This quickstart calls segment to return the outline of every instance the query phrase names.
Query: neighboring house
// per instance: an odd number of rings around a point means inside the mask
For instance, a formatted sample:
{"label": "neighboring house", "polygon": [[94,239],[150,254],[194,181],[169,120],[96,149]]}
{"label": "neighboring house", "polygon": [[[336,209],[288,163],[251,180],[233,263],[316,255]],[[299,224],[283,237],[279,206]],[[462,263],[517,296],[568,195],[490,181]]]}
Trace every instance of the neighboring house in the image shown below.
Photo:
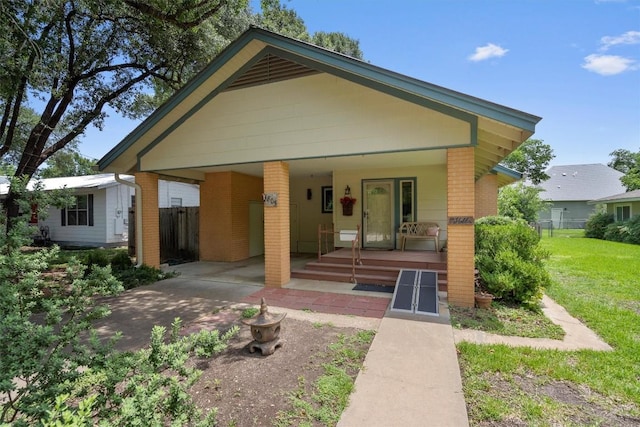
{"label": "neighboring house", "polygon": [[539,220],[553,225],[553,228],[583,228],[586,221],[595,210],[595,206],[587,202],[607,196],[624,192],[625,188],[619,179],[624,175],[620,172],[603,164],[585,164],[583,165],[569,165],[553,166],[546,173],[551,177],[537,186],[543,190],[540,194],[541,199],[551,202],[550,209],[540,212]]}
{"label": "neighboring house", "polygon": [[[157,179],[191,180],[200,184],[199,254],[202,261],[236,261],[264,253],[266,286],[281,287],[291,280],[290,251],[318,251],[318,225],[333,225],[336,230],[354,230],[361,225],[363,249],[392,249],[398,247],[397,229],[403,220],[438,222],[441,240],[446,240],[448,271],[448,299],[456,305],[474,305],[474,218],[497,213],[497,188],[521,177],[498,163],[533,134],[540,117],[427,83],[330,51],[257,28],[249,29],[97,163],[100,171],[134,174],[141,189],[142,214],[138,258],[148,265],[159,265]],[[351,214],[343,210],[339,200],[348,192],[356,201]],[[337,247],[351,247],[351,241],[336,240]]]}
{"label": "neighboring house", "polygon": [[[47,236],[51,241],[64,246],[121,246],[128,242],[128,212],[132,205],[135,188],[117,182],[113,173],[82,176],[51,178],[39,180],[44,191],[63,189],[69,190],[75,201],[74,205],[62,209],[50,207],[44,218],[32,217],[31,224],[38,229],[37,235],[42,228],[48,230]],[[199,206],[199,190],[197,185],[159,180],[158,185],[158,197],[159,207],[186,206]],[[8,182],[0,183],[0,195],[8,193]],[[134,183],[134,177],[128,175],[121,175],[122,180]],[[33,180],[28,187],[33,189]]]}
{"label": "neighboring house", "polygon": [[614,221],[625,221],[636,215],[640,215],[640,190],[635,190],[601,198],[589,202],[590,205],[604,205],[607,213],[614,215]]}

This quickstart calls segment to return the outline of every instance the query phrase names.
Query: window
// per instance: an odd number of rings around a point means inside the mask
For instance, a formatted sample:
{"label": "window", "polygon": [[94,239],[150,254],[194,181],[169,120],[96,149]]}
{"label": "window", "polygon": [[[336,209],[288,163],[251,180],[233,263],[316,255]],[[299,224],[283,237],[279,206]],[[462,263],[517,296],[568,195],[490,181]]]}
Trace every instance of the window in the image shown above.
{"label": "window", "polygon": [[401,216],[403,222],[411,222],[415,221],[415,180],[401,180],[400,183],[400,192],[401,204],[400,208]]}
{"label": "window", "polygon": [[93,215],[93,194],[88,195],[80,195],[74,196],[74,203],[73,205],[61,210],[61,226],[94,226]]}
{"label": "window", "polygon": [[619,206],[616,206],[615,211],[615,217],[616,221],[625,221],[630,219],[631,215],[631,206],[629,205],[623,205]]}
{"label": "window", "polygon": [[182,198],[172,197],[170,199],[170,206],[173,207],[181,207],[182,205]]}

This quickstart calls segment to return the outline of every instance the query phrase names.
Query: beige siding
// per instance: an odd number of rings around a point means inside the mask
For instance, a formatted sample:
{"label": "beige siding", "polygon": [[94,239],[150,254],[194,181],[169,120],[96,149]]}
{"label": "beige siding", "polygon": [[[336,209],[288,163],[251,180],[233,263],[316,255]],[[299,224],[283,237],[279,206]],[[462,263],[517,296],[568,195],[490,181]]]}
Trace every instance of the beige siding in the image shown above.
{"label": "beige siding", "polygon": [[470,124],[445,115],[326,74],[321,74],[302,78],[226,92],[219,95],[142,158],[141,163],[143,170],[257,162],[266,160],[289,159],[422,149],[470,143]]}
{"label": "beige siding", "polygon": [[[320,177],[297,177],[290,180],[290,192],[291,202],[297,204],[298,208],[298,235],[297,248],[298,252],[315,253],[318,249],[318,235],[317,237],[318,224],[323,224],[330,228],[333,218],[331,213],[322,213],[322,195],[321,191],[323,186],[332,186],[332,180],[330,176],[322,176]],[[311,189],[311,200],[307,199],[307,189]]]}
{"label": "beige siding", "polygon": [[[446,165],[426,165],[421,167],[380,169],[345,171],[335,171],[333,179],[334,183],[334,206],[338,207],[334,210],[333,219],[337,230],[346,229],[355,229],[357,225],[362,223],[362,180],[375,179],[416,178],[417,202],[417,221],[435,221],[441,226],[441,242],[447,239],[447,198]],[[348,184],[351,189],[351,195],[357,199],[353,212],[353,216],[343,216],[340,209],[339,199],[344,195],[344,189]],[[348,242],[337,241],[336,246],[350,246]]]}

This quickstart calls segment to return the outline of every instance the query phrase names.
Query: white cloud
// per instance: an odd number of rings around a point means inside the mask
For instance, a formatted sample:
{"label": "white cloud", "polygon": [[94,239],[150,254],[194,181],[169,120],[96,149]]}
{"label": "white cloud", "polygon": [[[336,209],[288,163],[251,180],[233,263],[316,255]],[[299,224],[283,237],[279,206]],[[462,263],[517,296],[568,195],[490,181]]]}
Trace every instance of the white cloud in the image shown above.
{"label": "white cloud", "polygon": [[608,50],[610,47],[618,45],[625,45],[640,44],[640,31],[630,31],[618,36],[605,36],[601,38],[601,50],[604,51]]}
{"label": "white cloud", "polygon": [[508,49],[505,49],[497,45],[489,43],[487,45],[476,48],[474,54],[469,56],[468,59],[471,61],[481,61],[489,59],[495,57],[501,57],[505,55],[508,51]]}
{"label": "white cloud", "polygon": [[627,71],[633,70],[638,68],[634,60],[632,59],[614,55],[606,55],[592,54],[584,57],[585,63],[581,66],[591,72],[606,76],[615,75]]}

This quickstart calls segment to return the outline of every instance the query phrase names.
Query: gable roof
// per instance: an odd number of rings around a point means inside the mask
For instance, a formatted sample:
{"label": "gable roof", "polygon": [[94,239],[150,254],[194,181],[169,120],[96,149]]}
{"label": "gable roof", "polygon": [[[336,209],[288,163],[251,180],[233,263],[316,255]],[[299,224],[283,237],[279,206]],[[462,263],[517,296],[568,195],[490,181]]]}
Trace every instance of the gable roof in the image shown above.
{"label": "gable roof", "polygon": [[594,200],[589,201],[589,204],[609,203],[624,202],[631,202],[640,201],[640,190],[634,190],[632,191],[626,192],[609,196]]}
{"label": "gable roof", "polygon": [[[82,176],[64,177],[51,178],[39,180],[33,179],[28,183],[27,189],[32,190],[37,182],[41,182],[42,189],[46,191],[62,189],[81,189],[90,188],[101,189],[111,187],[116,185],[120,185],[115,179],[114,174],[109,173],[107,174],[99,174]],[[0,194],[8,194],[9,185],[8,181],[4,183],[0,183]],[[135,177],[127,175],[121,175],[122,179],[133,182]]]}
{"label": "gable roof", "polygon": [[620,172],[603,164],[585,164],[581,165],[569,165],[553,166],[545,172],[551,177],[538,185],[543,190],[540,194],[540,197],[545,200],[558,201],[588,201],[624,192],[625,188],[619,179],[624,175]]}
{"label": "gable roof", "polygon": [[533,115],[396,73],[341,54],[255,27],[251,27],[217,56],[214,60],[103,157],[98,162],[98,170],[130,173],[140,169],[139,161],[142,156],[215,97],[225,91],[318,73],[326,73],[439,112],[469,123],[471,131],[468,146],[476,146],[476,179],[488,172],[503,158],[534,133],[536,124],[541,118]]}

